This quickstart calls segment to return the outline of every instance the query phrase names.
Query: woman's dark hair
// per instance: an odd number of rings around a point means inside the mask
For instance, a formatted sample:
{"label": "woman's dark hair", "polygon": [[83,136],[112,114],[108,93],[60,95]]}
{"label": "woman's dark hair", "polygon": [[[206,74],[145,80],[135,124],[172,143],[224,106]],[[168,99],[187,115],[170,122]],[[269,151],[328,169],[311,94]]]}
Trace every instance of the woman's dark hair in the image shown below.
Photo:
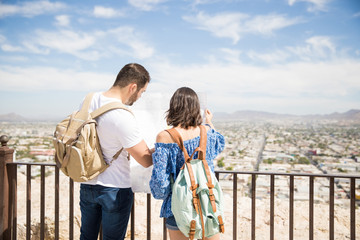
{"label": "woman's dark hair", "polygon": [[122,68],[118,74],[113,86],[120,86],[121,88],[125,87],[131,83],[136,83],[138,88],[136,89],[140,89],[144,87],[146,83],[150,82],[150,76],[148,72],[142,65],[135,63],[129,63]]}
{"label": "woman's dark hair", "polygon": [[201,125],[202,121],[200,110],[200,105],[198,97],[196,93],[191,88],[183,87],[176,90],[170,101],[170,106],[166,113],[166,121],[168,125],[174,127],[179,126],[186,129],[190,127],[195,127]]}

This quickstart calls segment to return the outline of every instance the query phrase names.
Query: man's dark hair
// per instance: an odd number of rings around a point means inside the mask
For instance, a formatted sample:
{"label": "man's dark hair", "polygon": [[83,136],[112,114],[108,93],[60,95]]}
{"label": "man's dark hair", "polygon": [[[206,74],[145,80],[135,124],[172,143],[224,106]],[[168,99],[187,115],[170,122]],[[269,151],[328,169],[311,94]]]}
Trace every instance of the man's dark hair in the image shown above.
{"label": "man's dark hair", "polygon": [[177,90],[172,97],[170,101],[170,106],[166,113],[166,120],[168,125],[174,127],[179,126],[186,129],[190,127],[195,127],[201,125],[202,121],[200,110],[200,105],[198,97],[196,93],[190,88],[186,87],[182,87]]}
{"label": "man's dark hair", "polygon": [[118,86],[122,88],[125,87],[131,83],[135,83],[137,84],[137,88],[138,90],[144,87],[146,83],[150,82],[150,76],[148,72],[142,65],[135,63],[129,63],[122,68],[118,74],[113,86]]}

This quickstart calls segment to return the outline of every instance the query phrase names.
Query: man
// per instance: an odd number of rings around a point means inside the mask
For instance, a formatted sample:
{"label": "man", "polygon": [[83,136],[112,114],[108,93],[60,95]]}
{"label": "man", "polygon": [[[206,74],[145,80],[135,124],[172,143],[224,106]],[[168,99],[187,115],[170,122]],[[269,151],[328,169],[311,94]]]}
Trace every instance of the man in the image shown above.
{"label": "man", "polygon": [[[97,131],[103,154],[105,159],[110,165],[106,170],[97,177],[80,185],[81,230],[80,240],[97,240],[100,224],[102,224],[103,236],[103,240],[112,239],[124,239],[133,201],[133,193],[131,189],[130,176],[130,166],[128,158],[128,153],[140,164],[144,167],[148,167],[152,165],[151,151],[141,136],[139,130],[136,120],[132,113],[123,109],[117,109],[108,112],[97,118]],[[120,71],[113,85],[110,89],[103,93],[99,92],[94,94],[89,111],[93,111],[98,108],[110,102],[118,101],[130,106],[145,92],[150,79],[149,72],[142,66],[136,63],[132,63],[124,66]],[[124,149],[115,161],[111,158],[122,148]]]}

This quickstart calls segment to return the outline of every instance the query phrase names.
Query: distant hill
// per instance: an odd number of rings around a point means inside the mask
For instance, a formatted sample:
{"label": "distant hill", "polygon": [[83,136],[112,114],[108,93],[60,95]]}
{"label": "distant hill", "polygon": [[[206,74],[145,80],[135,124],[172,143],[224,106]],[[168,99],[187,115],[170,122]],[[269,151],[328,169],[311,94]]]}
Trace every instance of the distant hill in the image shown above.
{"label": "distant hill", "polygon": [[[288,119],[311,120],[319,120],[323,119],[336,120],[349,120],[360,121],[360,110],[356,109],[352,109],[348,111],[343,113],[334,112],[336,113],[320,115],[322,114],[305,115],[301,115],[281,114],[259,111],[243,110],[245,111],[237,111],[233,113],[217,112],[214,113],[214,121],[220,121],[243,120],[275,120]],[[0,115],[0,122],[32,122],[53,121],[57,122],[62,119],[32,119],[24,117],[15,113],[10,113],[8,114]]]}
{"label": "distant hill", "polygon": [[215,112],[213,117],[217,119],[215,120],[226,119],[234,120],[237,119],[272,119],[277,118],[277,119],[281,118],[285,118],[294,117],[293,115],[281,114],[272,113],[259,111],[243,110],[245,111],[237,111],[231,114],[222,112],[220,113]]}
{"label": "distant hill", "polygon": [[0,122],[25,122],[29,121],[28,119],[15,113],[8,113],[10,114],[0,115]]}
{"label": "distant hill", "polygon": [[354,109],[352,109],[344,113],[333,113],[328,115],[324,115],[328,118],[337,119],[360,119],[360,110]]}
{"label": "distant hill", "polygon": [[360,110],[353,109],[343,113],[339,113],[335,112],[335,113],[320,115],[322,114],[306,115],[301,115],[281,114],[258,111],[245,110],[243,111],[237,111],[233,113],[217,112],[214,113],[214,121],[239,120],[256,120],[287,119],[292,119],[315,120],[327,119],[332,120],[351,120],[360,121]]}
{"label": "distant hill", "polygon": [[6,114],[0,115],[0,122],[12,122],[16,123],[27,122],[58,122],[62,120],[61,118],[52,117],[46,116],[44,117],[40,116],[36,118],[32,118],[24,117],[15,113],[8,113],[10,114]]}

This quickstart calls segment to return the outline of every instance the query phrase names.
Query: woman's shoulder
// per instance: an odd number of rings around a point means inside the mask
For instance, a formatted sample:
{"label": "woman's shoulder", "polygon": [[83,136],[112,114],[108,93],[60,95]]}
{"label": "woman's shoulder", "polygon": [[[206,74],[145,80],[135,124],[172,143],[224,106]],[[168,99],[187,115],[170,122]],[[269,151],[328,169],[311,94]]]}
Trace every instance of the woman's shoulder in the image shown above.
{"label": "woman's shoulder", "polygon": [[[174,139],[172,137],[168,131],[164,130],[160,132],[159,132],[156,138],[156,143],[162,143],[166,144],[171,143],[175,143]],[[216,135],[217,131],[208,126],[205,126],[205,128],[208,136],[209,135]],[[187,142],[198,139],[200,137],[198,136],[195,137],[184,141],[185,146]]]}
{"label": "woman's shoulder", "polygon": [[162,131],[157,135],[156,140],[157,143],[174,143],[174,142],[170,134],[165,130]]}

